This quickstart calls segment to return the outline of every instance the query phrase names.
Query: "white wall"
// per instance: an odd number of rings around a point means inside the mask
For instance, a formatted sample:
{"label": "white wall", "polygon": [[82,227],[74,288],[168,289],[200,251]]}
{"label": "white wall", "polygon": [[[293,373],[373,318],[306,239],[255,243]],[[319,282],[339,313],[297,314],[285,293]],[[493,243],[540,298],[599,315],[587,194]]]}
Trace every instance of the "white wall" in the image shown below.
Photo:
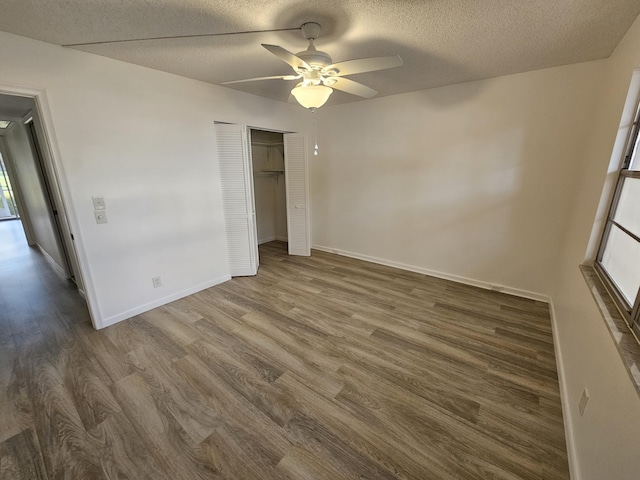
{"label": "white wall", "polygon": [[[598,96],[598,107],[592,118],[592,127],[586,137],[576,173],[580,181],[576,193],[572,198],[572,208],[561,253],[555,275],[558,280],[552,293],[555,312],[557,335],[566,386],[568,408],[564,408],[564,414],[573,432],[575,456],[577,468],[575,479],[598,480],[604,479],[633,480],[640,477],[640,400],[578,269],[579,264],[593,259],[612,185],[622,154],[619,148],[612,154],[616,138],[623,138],[633,114],[635,96],[626,106],[625,119],[620,123],[633,70],[640,67],[640,21],[636,21],[614,53],[605,63],[606,83]],[[590,399],[583,418],[577,413],[580,396],[584,387],[589,391]],[[595,213],[599,211],[595,229],[593,229]],[[602,199],[603,186],[607,189]]]}
{"label": "white wall", "polygon": [[[602,216],[609,194],[600,202],[603,187],[609,187],[620,159],[618,151],[609,167],[616,136],[625,135],[619,125],[633,68],[640,68],[640,23],[636,22],[610,59],[549,69],[328,108],[319,111],[320,157],[312,157],[313,245],[425,270],[552,296],[558,354],[565,391],[566,419],[571,437],[574,480],[639,479],[640,401],[577,266],[591,256],[600,231],[591,232],[597,212]],[[591,396],[584,417],[578,415],[578,401],[585,386]]]}
{"label": "white wall", "polygon": [[23,216],[23,222],[28,221],[33,233],[32,239],[57,266],[59,272],[67,272],[62,248],[59,244],[55,223],[45,192],[39,165],[32,148],[27,127],[20,122],[15,122],[13,126],[4,137],[6,149],[9,156],[8,161],[12,163],[13,170],[16,174],[17,188],[21,193],[26,212]]}
{"label": "white wall", "polygon": [[[311,157],[313,243],[424,269],[553,296],[561,354],[569,397],[569,418],[582,479],[637,479],[640,437],[640,404],[576,267],[584,258],[632,68],[640,64],[640,29],[637,22],[610,60],[567,66],[321,109],[319,113],[320,157]],[[56,160],[95,318],[101,326],[223,279],[228,274],[213,126],[214,119],[291,132],[308,127],[308,115],[300,108],[0,32],[0,83],[45,88],[53,122]],[[104,195],[110,223],[96,226],[90,196]],[[577,400],[584,385],[590,389],[591,399],[584,417],[576,416]],[[153,290],[150,278],[162,274],[164,287]]]}
{"label": "white wall", "polygon": [[580,159],[576,154],[585,140],[603,75],[603,62],[589,62],[320,109],[318,119],[320,156],[311,158],[314,245],[402,265],[409,268],[486,285],[504,285],[521,294],[545,298],[551,291],[552,274],[569,211],[568,192],[572,192]]}
{"label": "white wall", "polygon": [[[215,120],[252,125],[269,129],[298,131],[308,124],[307,112],[297,107],[89,54],[59,47],[0,32],[0,66],[0,84],[45,88],[54,131],[56,162],[68,210],[94,320],[99,328],[228,278],[227,251],[222,212],[217,157],[213,126]],[[95,223],[91,196],[104,195],[109,223],[100,226]],[[164,286],[155,290],[150,279],[161,274]]]}

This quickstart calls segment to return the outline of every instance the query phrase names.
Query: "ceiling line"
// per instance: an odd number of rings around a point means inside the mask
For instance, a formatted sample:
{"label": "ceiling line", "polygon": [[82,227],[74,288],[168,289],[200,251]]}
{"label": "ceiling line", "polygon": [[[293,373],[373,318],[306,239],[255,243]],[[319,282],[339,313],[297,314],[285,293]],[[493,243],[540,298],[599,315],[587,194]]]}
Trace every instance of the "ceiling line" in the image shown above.
{"label": "ceiling line", "polygon": [[120,43],[146,41],[173,39],[177,39],[218,36],[233,35],[276,32],[300,30],[300,27],[296,27],[292,28],[287,28],[264,30],[256,30],[233,32],[216,33],[206,34],[183,35],[167,36],[118,40],[112,40],[92,42],[66,44],[60,45],[63,47],[70,47],[85,46]]}

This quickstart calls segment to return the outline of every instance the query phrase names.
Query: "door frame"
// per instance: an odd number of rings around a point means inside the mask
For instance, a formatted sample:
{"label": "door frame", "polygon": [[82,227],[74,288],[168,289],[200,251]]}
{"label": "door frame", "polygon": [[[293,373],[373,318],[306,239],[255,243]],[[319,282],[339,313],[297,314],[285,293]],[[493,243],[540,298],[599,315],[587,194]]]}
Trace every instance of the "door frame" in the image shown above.
{"label": "door frame", "polygon": [[86,301],[93,327],[99,328],[97,321],[100,317],[97,308],[97,299],[94,286],[90,276],[86,251],[81,238],[73,233],[79,231],[77,220],[78,216],[72,204],[69,200],[71,197],[69,185],[65,173],[58,144],[55,133],[53,119],[46,91],[42,89],[4,83],[0,83],[0,94],[32,98],[35,103],[35,109],[42,127],[41,146],[47,174],[56,199],[59,203],[57,207],[59,215],[62,233],[61,241],[66,243],[68,255],[73,257],[72,263],[77,267],[75,278],[79,293]]}
{"label": "door frame", "polygon": [[[303,131],[297,131],[284,130],[267,126],[238,123],[232,121],[214,120],[213,124],[233,124],[245,127],[250,134],[250,130],[259,130],[284,134],[300,134],[305,135],[306,163],[306,176],[307,174],[306,188],[307,204],[306,202],[307,218],[307,237],[310,253],[311,241],[311,224],[312,212],[310,200],[311,196],[310,189],[310,183],[308,179],[309,171],[308,133]],[[286,178],[286,166],[285,168],[285,189],[287,200],[287,222],[289,219],[289,187]],[[244,174],[250,176],[249,180],[253,185],[253,170]],[[255,189],[252,188],[253,201],[255,202]],[[287,224],[288,236],[291,227]],[[256,232],[256,246],[257,244],[257,230]],[[285,166],[286,164],[286,152],[285,154]]]}
{"label": "door frame", "polygon": [[40,137],[35,121],[33,112],[29,111],[22,119],[22,123],[27,130],[27,134],[38,173],[41,179],[41,189],[47,204],[47,209],[52,220],[52,226],[55,230],[55,239],[65,265],[60,265],[66,278],[71,278],[75,283],[75,270],[72,263],[64,237],[64,232],[59,212],[55,198],[55,188],[48,173],[46,157],[44,152],[42,151],[43,141]]}
{"label": "door frame", "polygon": [[[311,223],[312,214],[310,201],[311,197],[310,189],[309,174],[310,170],[309,163],[309,150],[308,133],[300,131],[292,131],[276,129],[270,127],[247,125],[243,125],[250,130],[260,130],[270,132],[283,134],[283,141],[286,134],[300,134],[305,136],[306,162],[305,168],[306,180],[306,201],[307,223],[306,233],[310,256],[311,242]],[[287,226],[287,235],[290,236],[290,227],[289,223],[290,213],[290,193],[289,182],[287,178],[286,157],[286,146],[283,150],[285,169],[285,186]],[[288,253],[292,256],[289,245]],[[255,188],[253,192],[255,203]],[[253,178],[250,179],[253,183]]]}

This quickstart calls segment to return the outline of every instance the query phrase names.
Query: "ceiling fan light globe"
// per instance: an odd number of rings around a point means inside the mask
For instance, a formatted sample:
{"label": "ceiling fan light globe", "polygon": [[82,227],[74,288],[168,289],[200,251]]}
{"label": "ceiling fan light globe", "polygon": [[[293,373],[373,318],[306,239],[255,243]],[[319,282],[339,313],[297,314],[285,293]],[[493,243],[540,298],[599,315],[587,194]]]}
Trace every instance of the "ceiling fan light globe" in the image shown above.
{"label": "ceiling fan light globe", "polygon": [[312,109],[313,108],[318,108],[322,106],[326,103],[333,91],[331,88],[323,85],[306,85],[300,84],[291,91],[291,94],[295,97],[299,104],[306,108]]}

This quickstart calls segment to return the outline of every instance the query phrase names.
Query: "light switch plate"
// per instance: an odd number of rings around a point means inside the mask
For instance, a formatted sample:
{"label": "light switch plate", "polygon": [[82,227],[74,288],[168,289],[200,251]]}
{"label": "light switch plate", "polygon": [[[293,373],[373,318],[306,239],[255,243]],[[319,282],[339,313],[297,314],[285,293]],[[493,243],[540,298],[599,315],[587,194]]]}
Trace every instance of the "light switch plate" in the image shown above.
{"label": "light switch plate", "polygon": [[99,196],[101,197],[92,197],[93,204],[94,208],[94,210],[98,211],[99,210],[105,210],[106,208],[104,197]]}
{"label": "light switch plate", "polygon": [[95,218],[97,224],[105,224],[107,223],[107,219],[106,212],[103,210],[99,211],[94,211]]}

